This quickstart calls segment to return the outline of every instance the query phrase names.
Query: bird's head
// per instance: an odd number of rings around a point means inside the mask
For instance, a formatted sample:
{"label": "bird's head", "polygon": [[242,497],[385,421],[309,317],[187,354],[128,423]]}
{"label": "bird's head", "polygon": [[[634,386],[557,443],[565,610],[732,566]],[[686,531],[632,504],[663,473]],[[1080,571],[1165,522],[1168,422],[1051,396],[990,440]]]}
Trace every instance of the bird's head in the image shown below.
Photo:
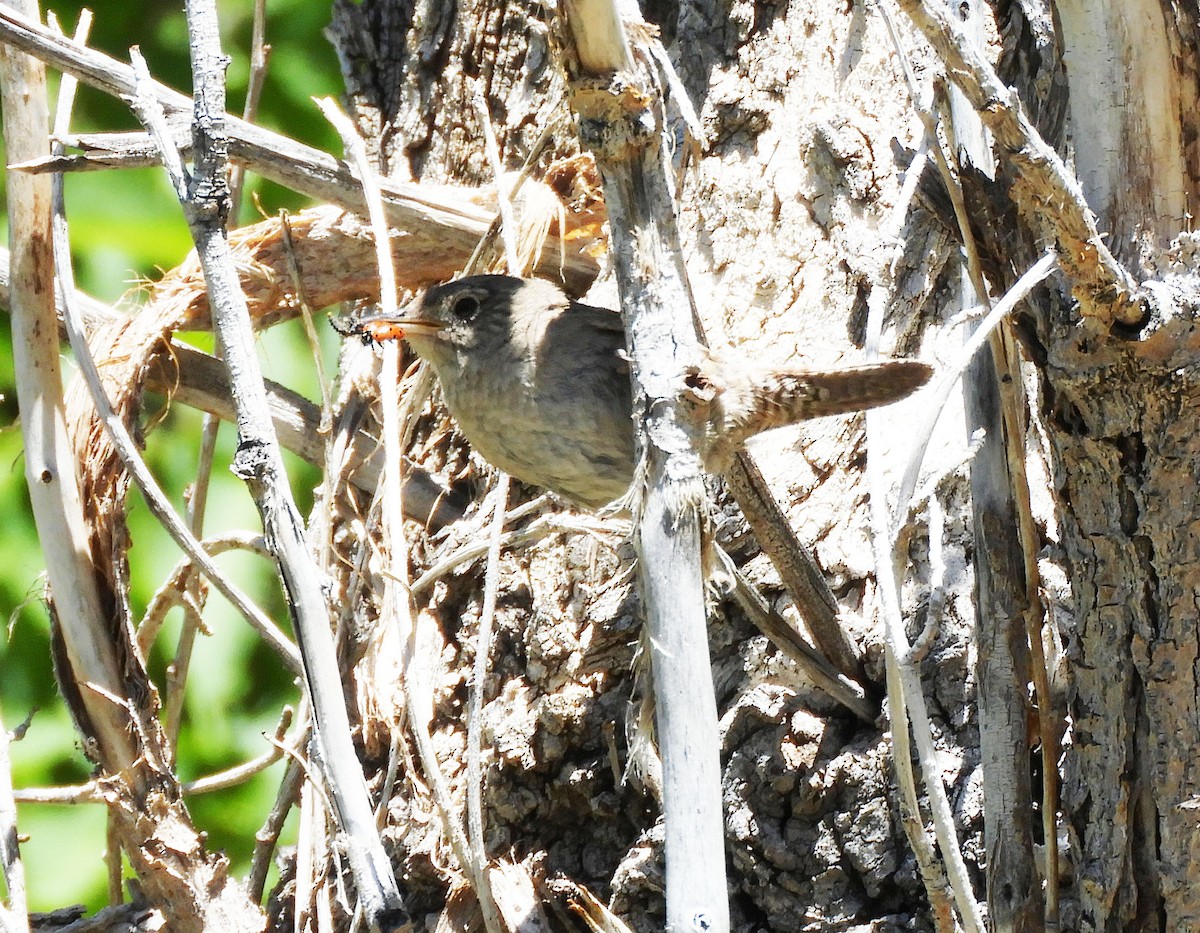
{"label": "bird's head", "polygon": [[365,334],[379,339],[401,336],[408,341],[418,355],[440,367],[468,356],[487,355],[489,350],[498,350],[514,338],[514,330],[521,331],[529,308],[550,310],[567,304],[559,288],[549,283],[501,275],[480,275],[465,278],[432,287],[398,315],[369,317],[360,323]]}

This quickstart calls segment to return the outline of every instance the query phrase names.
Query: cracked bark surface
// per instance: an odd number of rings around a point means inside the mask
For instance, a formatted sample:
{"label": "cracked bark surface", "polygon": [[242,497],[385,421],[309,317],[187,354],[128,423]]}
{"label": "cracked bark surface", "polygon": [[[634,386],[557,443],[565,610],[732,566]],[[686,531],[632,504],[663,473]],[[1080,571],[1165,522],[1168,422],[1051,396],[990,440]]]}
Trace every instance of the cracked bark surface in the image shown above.
{"label": "cracked bark surface", "polygon": [[[1065,662],[1054,672],[1072,723],[1065,755],[1064,814],[1070,846],[1064,873],[1064,930],[1186,930],[1196,926],[1200,836],[1190,806],[1195,794],[1198,566],[1195,348],[1190,312],[1196,250],[1185,244],[1140,272],[1176,282],[1178,300],[1145,333],[1113,335],[1077,319],[1061,285],[1042,290],[1018,324],[1029,363],[1038,370],[1041,439],[1049,462],[1042,562],[1053,626],[1066,642]],[[698,2],[646,4],[700,116],[708,147],[683,189],[681,221],[706,330],[746,355],[819,364],[855,359],[870,276],[879,269],[878,233],[914,144],[906,97],[881,25],[865,4]],[[660,925],[661,839],[651,777],[623,783],[636,634],[636,599],[622,579],[628,555],[575,537],[505,557],[488,722],[496,749],[486,789],[490,852],[537,853],[546,873],[564,872],[605,897],[639,931]],[[736,615],[717,607],[709,633],[721,711],[734,930],[930,929],[919,878],[897,819],[887,740],[838,713]],[[549,118],[556,84],[533,5],[393,3],[336,4],[333,27],[361,127],[375,134],[384,165],[422,180],[487,180],[469,95],[477,79],[488,96],[507,163],[514,168]],[[829,578],[869,673],[882,680],[861,467],[864,454],[860,422],[846,418],[777,434],[753,445],[767,478]],[[947,616],[922,669],[967,859],[983,894],[982,789],[974,699],[972,540],[965,472],[948,484]],[[1042,0],[995,0],[994,49],[1004,81],[1017,88],[1040,132],[1056,147],[1102,145],[1089,123],[1089,93],[1062,64],[1064,40]],[[957,248],[932,184],[906,224],[889,337],[897,352],[951,358],[958,337],[941,319],[958,286],[949,262]],[[437,674],[441,749],[451,764],[462,749],[462,708],[480,597],[475,577],[465,571],[440,584],[428,606],[447,640]],[[968,199],[997,293],[1041,252],[1006,196],[1015,180],[1003,165],[997,182],[967,176]],[[1192,198],[1196,188],[1196,12],[1189,4],[1142,3],[1166,23],[1180,148],[1173,167]],[[420,795],[399,793],[391,805],[394,843],[406,861],[417,910],[438,911],[445,899],[439,833]],[[754,580],[778,596],[778,580],[732,509],[722,501],[718,531]],[[1151,213],[1130,185],[1115,216],[1100,216],[1118,259],[1145,262],[1131,235]],[[915,637],[928,596],[927,541],[919,529],[909,547],[915,568],[903,596]],[[936,453],[938,466],[953,469],[963,439],[948,438]],[[573,154],[574,134],[565,126],[549,156]],[[1172,232],[1166,221],[1151,225],[1151,245],[1161,249]],[[920,67],[934,68],[922,43],[908,36]],[[898,408],[897,444],[914,413]],[[591,300],[612,301],[602,280]]]}

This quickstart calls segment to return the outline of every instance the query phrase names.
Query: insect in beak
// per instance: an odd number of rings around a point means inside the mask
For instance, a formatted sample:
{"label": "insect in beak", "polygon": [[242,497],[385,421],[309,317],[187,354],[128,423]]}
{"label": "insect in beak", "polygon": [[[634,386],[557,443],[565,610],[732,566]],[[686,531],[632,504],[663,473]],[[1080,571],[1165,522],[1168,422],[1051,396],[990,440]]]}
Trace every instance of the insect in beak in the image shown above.
{"label": "insect in beak", "polygon": [[414,315],[396,314],[398,315],[377,315],[364,318],[359,321],[356,328],[357,332],[376,341],[382,341],[403,338],[411,335],[437,337],[444,326],[443,322],[424,318]]}

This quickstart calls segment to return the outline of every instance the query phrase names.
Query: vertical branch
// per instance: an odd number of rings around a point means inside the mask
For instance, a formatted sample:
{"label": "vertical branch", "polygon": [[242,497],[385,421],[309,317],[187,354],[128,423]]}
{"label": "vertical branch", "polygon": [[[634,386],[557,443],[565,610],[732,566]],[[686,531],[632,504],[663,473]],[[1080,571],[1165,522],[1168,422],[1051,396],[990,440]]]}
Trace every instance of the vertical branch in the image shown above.
{"label": "vertical branch", "polygon": [[611,0],[563,0],[553,28],[583,145],[592,151],[600,171],[611,230],[614,262],[631,359],[639,459],[633,491],[643,602],[654,673],[658,739],[664,770],[667,930],[729,930],[716,706],[708,649],[701,558],[702,467],[677,398],[683,388],[685,368],[701,361],[702,348],[689,312],[691,305],[676,223],[671,173],[663,148],[662,94],[648,48],[649,35],[639,22],[632,43]]}
{"label": "vertical branch", "polygon": [[1005,426],[1001,406],[995,343],[1001,336],[998,331],[990,342],[993,350],[976,355],[963,385],[968,426],[985,430],[983,441],[971,463],[971,493],[975,548],[976,628],[981,757],[984,791],[984,834],[987,853],[987,894],[990,918],[998,931],[1030,931],[1043,928],[1042,894],[1033,852],[1027,689],[1030,674],[1029,647],[1026,636],[1024,566],[1019,538],[1012,533],[1019,522],[1008,467]]}
{"label": "vertical branch", "polygon": [[[95,742],[95,749],[109,773],[121,773],[140,757],[138,738],[125,711],[82,684],[94,684],[116,696],[123,693],[120,669],[112,649],[101,592],[89,557],[89,546],[73,456],[65,429],[61,367],[53,290],[46,285],[53,280],[51,241],[51,186],[49,177],[13,172],[6,178],[11,260],[11,315],[15,378],[24,445],[27,484],[53,596],[54,617],[68,664],[62,668],[64,677],[74,680],[63,688],[75,693],[74,714],[86,718],[79,728]],[[15,162],[46,156],[49,151],[45,72],[35,59],[4,46],[0,51],[3,117],[7,160]],[[7,5],[33,20],[38,17],[37,3],[31,0]]]}
{"label": "vertical branch", "polygon": [[[968,432],[982,431],[982,440],[970,464],[972,515],[975,546],[975,600],[980,747],[984,792],[984,834],[987,856],[986,891],[990,923],[997,932],[1031,933],[1044,927],[1043,897],[1035,860],[1032,827],[1033,799],[1029,770],[1028,687],[1032,676],[1026,618],[1031,609],[1027,601],[1027,567],[1020,533],[1022,505],[1028,510],[1028,495],[1022,501],[1025,456],[1022,381],[1017,356],[1009,351],[1005,321],[988,338],[989,352],[975,355],[962,385]],[[967,260],[961,288],[965,306],[979,303],[990,311],[991,299],[959,179],[961,175],[960,153],[987,176],[995,174],[990,136],[956,87],[950,89],[950,117],[944,123],[947,145],[937,147],[937,163],[952,202]],[[957,9],[967,37],[977,49],[984,44],[983,25],[975,4],[961,4]],[[1046,775],[1052,779],[1057,767],[1052,761]],[[1046,850],[1053,851],[1053,833]]]}

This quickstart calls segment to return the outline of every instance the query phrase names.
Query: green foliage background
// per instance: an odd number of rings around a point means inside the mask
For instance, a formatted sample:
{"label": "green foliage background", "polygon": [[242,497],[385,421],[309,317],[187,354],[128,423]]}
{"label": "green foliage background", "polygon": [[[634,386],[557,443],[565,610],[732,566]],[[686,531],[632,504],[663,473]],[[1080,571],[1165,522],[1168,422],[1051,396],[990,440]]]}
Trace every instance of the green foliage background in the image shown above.
{"label": "green foliage background", "polygon": [[[0,335],[0,503],[4,532],[0,539],[0,609],[9,622],[0,646],[0,712],[9,731],[33,715],[25,737],[13,746],[14,780],[18,787],[81,783],[91,771],[56,689],[50,657],[48,614],[41,600],[43,563],[25,486],[10,337],[7,326]],[[186,781],[263,754],[283,704],[296,702],[296,685],[215,593],[207,614],[213,633],[199,640],[187,688],[178,768]],[[139,297],[136,285],[179,263],[191,245],[178,205],[159,169],[79,174],[68,179],[67,199],[79,287],[100,298],[134,308]],[[334,135],[318,113],[310,97],[338,94],[342,86],[335,55],[321,33],[329,18],[329,4],[300,0],[268,0],[267,41],[272,48],[258,122],[330,151],[339,151]],[[62,807],[21,805],[19,815],[31,908],[39,911],[81,902],[94,910],[104,905],[104,812],[99,806]],[[131,45],[139,44],[156,78],[187,93],[190,88],[186,25],[180,2],[99,0],[90,44],[125,62]],[[226,850],[239,873],[247,867],[256,832],[272,803],[282,766],[278,765],[236,790],[189,799],[189,807],[214,848]],[[146,457],[181,512],[186,485],[194,479],[201,417],[176,406],[149,436]],[[135,620],[181,555],[131,493],[132,579]],[[222,425],[204,533],[261,527],[247,493],[227,471],[235,440],[231,426]],[[310,353],[297,328],[283,327],[262,338],[262,358],[269,375],[319,399]],[[240,114],[247,80],[253,5],[251,0],[220,0],[223,46],[232,59],[229,71],[229,109]],[[76,131],[134,130],[138,125],[122,102],[82,87],[72,121]],[[233,578],[286,626],[272,567],[259,560],[234,555],[221,559]],[[299,196],[250,176],[241,221],[258,220],[255,198],[267,214],[305,205]],[[155,646],[150,665],[160,686],[178,635],[178,619],[172,618]],[[297,496],[305,508],[318,477],[310,468],[289,460]],[[67,32],[72,32],[82,3],[62,2],[50,6]],[[335,348],[325,327],[326,355]],[[197,344],[212,343],[208,335],[196,335]]]}

